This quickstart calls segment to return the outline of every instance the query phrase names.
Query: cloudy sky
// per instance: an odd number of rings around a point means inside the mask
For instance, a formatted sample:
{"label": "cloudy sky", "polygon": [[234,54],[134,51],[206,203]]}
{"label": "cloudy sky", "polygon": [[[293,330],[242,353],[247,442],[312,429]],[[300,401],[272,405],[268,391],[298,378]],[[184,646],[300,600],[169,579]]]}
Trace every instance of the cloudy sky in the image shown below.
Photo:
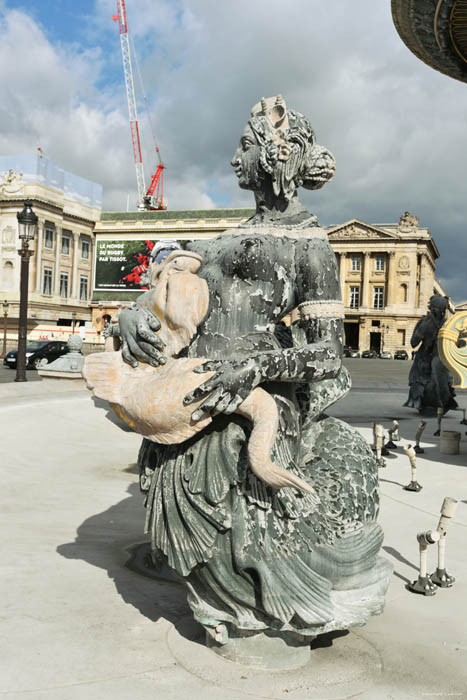
{"label": "cloudy sky", "polygon": [[[229,162],[251,106],[261,97],[282,93],[288,104],[311,118],[319,143],[329,148],[337,160],[336,176],[322,191],[303,194],[304,201],[324,225],[337,224],[355,217],[371,223],[395,222],[406,209],[415,214],[430,230],[441,252],[437,274],[455,300],[467,299],[466,241],[467,86],[431,70],[412,55],[399,39],[391,19],[389,0],[220,0],[127,0],[128,18],[165,167],[165,189],[170,209],[252,206],[252,194],[239,190]],[[70,171],[103,184],[105,210],[125,210],[129,193],[132,206],[137,200],[117,25],[112,20],[116,4],[113,0],[0,0],[0,75],[2,91],[0,106],[0,151],[2,155],[31,153],[40,145],[45,155]],[[155,168],[149,124],[141,108],[140,121],[145,147],[146,179]]]}

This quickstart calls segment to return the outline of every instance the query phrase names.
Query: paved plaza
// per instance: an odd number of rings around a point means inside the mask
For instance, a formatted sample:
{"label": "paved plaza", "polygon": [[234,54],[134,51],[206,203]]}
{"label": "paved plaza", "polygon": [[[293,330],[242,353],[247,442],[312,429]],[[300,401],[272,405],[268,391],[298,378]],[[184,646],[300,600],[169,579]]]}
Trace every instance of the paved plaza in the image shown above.
{"label": "paved plaza", "polygon": [[[372,618],[366,627],[316,638],[308,667],[294,672],[271,673],[236,665],[217,657],[203,646],[199,629],[192,621],[183,588],[166,572],[147,574],[140,562],[145,543],[143,503],[135,463],[141,438],[118,427],[103,402],[94,401],[81,380],[42,380],[29,371],[27,384],[13,383],[14,372],[0,368],[2,576],[0,582],[2,606],[0,696],[6,700],[130,700],[174,700],[272,698],[340,700],[346,698],[406,700],[435,697],[467,698],[467,439],[460,412],[449,413],[442,427],[462,432],[461,455],[440,455],[435,418],[429,418],[422,443],[426,452],[418,458],[418,478],[424,489],[418,494],[401,489],[410,479],[410,467],[401,447],[387,458],[387,467],[381,470],[381,523],[385,531],[384,554],[395,567],[383,616]],[[420,416],[404,407],[410,362],[347,359],[354,385],[351,393],[328,412],[355,425],[370,441],[372,420],[378,419],[388,428],[393,418],[399,418],[403,444],[413,439]],[[457,581],[452,589],[440,589],[431,599],[407,592],[406,583],[417,577],[417,532],[437,527],[440,507],[445,495],[459,499],[458,510],[447,534],[447,565]],[[428,551],[430,572],[435,567],[436,550]],[[467,394],[458,393],[459,405],[467,407]]]}

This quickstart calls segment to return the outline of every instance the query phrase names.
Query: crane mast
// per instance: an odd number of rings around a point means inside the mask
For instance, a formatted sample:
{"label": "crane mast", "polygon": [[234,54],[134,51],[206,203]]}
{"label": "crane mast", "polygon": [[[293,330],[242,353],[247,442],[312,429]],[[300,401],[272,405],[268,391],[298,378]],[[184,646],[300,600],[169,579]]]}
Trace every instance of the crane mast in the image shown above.
{"label": "crane mast", "polygon": [[128,107],[131,137],[135,164],[138,194],[138,210],[153,209],[166,209],[163,199],[163,170],[164,166],[160,160],[159,149],[156,144],[156,150],[159,160],[159,164],[155,173],[152,177],[150,186],[146,192],[141,146],[137,113],[131,57],[126,12],[125,0],[117,0],[117,14],[113,16],[113,20],[119,22],[121,46],[124,73]]}

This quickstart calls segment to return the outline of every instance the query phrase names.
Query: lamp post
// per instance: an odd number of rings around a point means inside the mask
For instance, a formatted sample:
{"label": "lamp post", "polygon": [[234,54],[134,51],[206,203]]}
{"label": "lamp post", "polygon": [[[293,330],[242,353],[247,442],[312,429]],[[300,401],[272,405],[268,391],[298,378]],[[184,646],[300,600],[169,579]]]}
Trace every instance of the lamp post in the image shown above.
{"label": "lamp post", "polygon": [[6,354],[6,350],[7,330],[7,323],[9,304],[7,300],[4,300],[3,305],[4,318],[3,335],[3,349],[1,357],[4,358]]}
{"label": "lamp post", "polygon": [[75,311],[73,311],[72,314],[72,334],[76,333],[75,332],[75,328],[76,318],[77,315]]}
{"label": "lamp post", "polygon": [[25,200],[23,210],[17,214],[19,233],[19,237],[21,241],[21,248],[18,252],[21,258],[20,281],[20,306],[18,336],[17,368],[15,381],[20,382],[27,381],[26,374],[26,355],[27,321],[28,287],[29,265],[29,260],[33,252],[29,248],[29,243],[34,239],[36,231],[38,218],[32,209],[32,202],[29,200]]}
{"label": "lamp post", "polygon": [[381,351],[383,352],[385,349],[385,344],[386,336],[390,329],[389,325],[387,324],[383,324],[381,328],[382,332],[382,346]]}

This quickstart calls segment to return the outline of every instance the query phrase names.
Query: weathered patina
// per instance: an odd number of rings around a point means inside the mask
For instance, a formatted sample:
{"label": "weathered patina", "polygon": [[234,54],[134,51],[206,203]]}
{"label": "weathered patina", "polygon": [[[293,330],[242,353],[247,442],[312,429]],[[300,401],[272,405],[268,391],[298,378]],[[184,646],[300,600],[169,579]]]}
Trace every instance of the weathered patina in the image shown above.
{"label": "weathered patina", "polygon": [[[351,378],[341,364],[344,314],[334,254],[318,221],[299,201],[297,188],[319,189],[332,175],[336,166],[330,152],[317,145],[312,127],[304,116],[287,108],[281,96],[263,100],[254,107],[232,162],[241,187],[255,192],[256,212],[247,223],[214,239],[190,242],[185,248],[203,261],[196,273],[209,290],[209,308],[186,345],[172,360],[167,360],[158,321],[149,302],[151,291],[141,296],[133,308],[121,312],[119,320],[123,359],[137,371],[139,361],[158,367],[183,358],[208,358],[197,370],[200,384],[187,392],[183,403],[192,409],[191,422],[213,418],[205,428],[179,444],[161,444],[145,438],[139,453],[142,489],[146,492],[147,520],[155,561],[164,561],[184,579],[195,618],[206,628],[211,647],[235,660],[243,658],[240,647],[251,645],[251,634],[264,641],[272,635],[291,648],[322,632],[363,624],[369,615],[381,612],[391,567],[378,556],[383,534],[376,520],[379,502],[377,464],[365,441],[355,429],[325,414],[325,409],[347,393]],[[258,386],[276,402],[278,420],[277,434],[272,450],[272,463],[312,486],[316,498],[299,488],[275,488],[253,471],[247,450],[252,423],[238,412]],[[287,327],[282,319],[298,307],[301,320]]]}
{"label": "weathered patina", "polygon": [[452,376],[440,360],[437,342],[439,332],[445,321],[448,298],[438,295],[433,295],[430,300],[428,313],[416,324],[411,339],[411,346],[417,349],[409,376],[409,396],[404,406],[416,408],[421,412],[432,412],[442,407],[444,413],[451,409],[457,408],[457,403],[454,398],[454,391],[452,387]]}

